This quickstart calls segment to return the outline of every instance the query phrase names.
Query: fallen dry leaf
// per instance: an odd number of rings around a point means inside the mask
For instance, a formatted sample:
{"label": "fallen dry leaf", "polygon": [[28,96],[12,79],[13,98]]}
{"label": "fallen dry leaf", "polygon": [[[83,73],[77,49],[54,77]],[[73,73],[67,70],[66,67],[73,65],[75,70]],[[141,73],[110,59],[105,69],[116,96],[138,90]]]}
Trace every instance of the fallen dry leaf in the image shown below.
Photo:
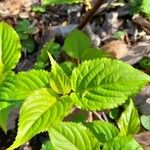
{"label": "fallen dry leaf", "polygon": [[123,42],[119,40],[114,40],[116,41],[112,41],[106,44],[102,47],[102,49],[109,53],[114,57],[118,59],[119,59],[125,56],[125,55],[128,51],[128,46]]}
{"label": "fallen dry leaf", "polygon": [[122,60],[132,65],[138,62],[144,57],[149,57],[150,59],[150,42],[139,42],[139,43],[131,48],[130,49],[122,58],[121,56],[121,60]]}
{"label": "fallen dry leaf", "polygon": [[137,140],[139,144],[143,145],[144,149],[146,150],[150,150],[150,131],[145,131],[147,132],[143,132],[138,134],[134,136],[136,140]]}
{"label": "fallen dry leaf", "polygon": [[137,14],[135,15],[134,15],[132,19],[133,21],[134,22],[139,25],[141,26],[139,27],[142,27],[149,35],[150,31],[150,22],[141,16],[142,15]]}
{"label": "fallen dry leaf", "polygon": [[0,18],[8,17],[12,16],[19,15],[20,12],[24,12],[28,11],[27,12],[31,10],[31,5],[38,2],[38,0],[5,0],[1,2],[0,3]]}
{"label": "fallen dry leaf", "polygon": [[134,98],[135,103],[138,107],[141,114],[144,115],[150,115],[150,85],[146,85],[148,86],[145,86],[139,94],[140,95],[138,95],[135,97]]}

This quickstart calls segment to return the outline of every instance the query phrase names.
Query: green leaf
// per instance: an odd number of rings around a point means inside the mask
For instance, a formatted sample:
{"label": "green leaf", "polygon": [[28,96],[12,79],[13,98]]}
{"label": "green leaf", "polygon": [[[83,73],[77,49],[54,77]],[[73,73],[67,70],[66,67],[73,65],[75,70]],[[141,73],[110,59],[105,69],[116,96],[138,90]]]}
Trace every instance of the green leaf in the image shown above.
{"label": "green leaf", "polygon": [[82,32],[78,30],[75,30],[70,33],[69,34],[65,40],[64,45],[64,51],[70,56],[75,58],[80,59],[83,53],[89,48],[90,48],[91,43],[89,37],[85,34]]}
{"label": "green leaf", "polygon": [[72,72],[72,71],[75,67],[75,64],[69,61],[66,61],[64,62],[58,65],[60,65],[60,66],[63,70],[68,76],[69,78],[71,76]]}
{"label": "green leaf", "polygon": [[35,43],[33,39],[31,38],[27,38],[29,39],[23,40],[22,39],[21,43],[23,47],[23,51],[27,51],[28,53],[32,53],[34,51],[35,47]]}
{"label": "green leaf", "polygon": [[21,72],[16,75],[12,78],[8,78],[3,84],[0,88],[0,98],[4,100],[10,100],[11,102],[12,98],[14,100],[23,100],[30,94],[35,90],[39,89],[43,87],[45,87],[49,85],[50,74],[46,71],[42,70],[30,70],[32,71],[22,72]]}
{"label": "green leaf", "polygon": [[80,124],[72,123],[60,123],[49,130],[49,132],[52,144],[53,150],[99,150],[100,146],[99,142],[96,139],[92,133],[87,128]]}
{"label": "green leaf", "polygon": [[99,58],[110,57],[106,52],[99,49],[94,48],[90,48],[85,51],[84,52],[81,57],[81,61],[82,59],[83,61],[92,59]]}
{"label": "green leaf", "polygon": [[81,107],[82,109],[91,110],[97,110],[114,108],[123,103],[128,99],[128,97],[138,92],[144,85],[150,81],[150,77],[142,72],[135,69],[131,66],[118,60],[113,60],[104,58],[102,59],[96,59],[83,62],[83,63],[73,70],[71,79],[72,83],[72,86],[74,93],[70,94],[72,98],[76,104],[77,107]]}
{"label": "green leaf", "polygon": [[43,143],[42,146],[42,150],[54,150],[52,149],[52,145],[51,141],[47,141]]}
{"label": "green leaf", "polygon": [[82,2],[84,0],[42,0],[42,4],[46,5],[50,4],[48,5],[55,4],[66,4],[64,3],[70,4]]}
{"label": "green leaf", "polygon": [[141,123],[145,129],[150,130],[150,114],[149,116],[143,115],[141,117]]}
{"label": "green leaf", "polygon": [[115,39],[120,39],[126,35],[126,32],[124,31],[118,31],[114,33],[112,37]]}
{"label": "green leaf", "polygon": [[49,57],[51,62],[52,67],[50,77],[50,85],[54,91],[60,94],[68,94],[71,90],[71,84],[70,80],[66,74],[62,69],[55,61],[51,55],[49,53]]}
{"label": "green leaf", "polygon": [[120,116],[120,111],[118,107],[117,107],[113,109],[109,112],[109,116],[110,118],[115,120],[116,119]]}
{"label": "green leaf", "polygon": [[15,84],[14,75],[15,75],[14,72],[10,71],[9,72],[5,72],[2,76],[0,80],[1,80],[0,87],[0,101],[5,100],[9,98],[8,94],[9,95],[10,92],[10,96],[12,92],[13,94],[14,82]]}
{"label": "green leaf", "polygon": [[149,10],[150,6],[150,1],[148,0],[142,0],[142,4],[140,8],[141,11],[145,13],[148,18],[150,19],[150,8]]}
{"label": "green leaf", "polygon": [[[19,37],[15,31],[11,26],[6,23],[2,22],[0,22],[0,67],[3,65],[2,64],[4,65],[4,70],[6,71],[10,71],[8,70],[14,69],[20,58],[21,54],[20,47],[21,49],[20,40],[19,42]],[[0,70],[2,69],[0,68]]]}
{"label": "green leaf", "polygon": [[118,136],[119,132],[119,130],[112,124],[107,122],[101,121],[95,121],[85,124],[92,132],[95,136],[99,142],[103,144],[111,140],[115,137]]}
{"label": "green leaf", "polygon": [[103,150],[143,150],[143,149],[135,140],[135,139],[129,136],[119,136],[115,138],[109,142],[104,145]]}
{"label": "green leaf", "polygon": [[36,63],[34,64],[34,68],[37,69],[43,69],[48,66],[48,62],[49,58],[48,56],[48,52],[52,54],[54,54],[59,51],[60,47],[60,45],[56,43],[54,43],[54,40],[51,40],[49,41],[45,44],[41,50],[40,54],[38,55]]}
{"label": "green leaf", "polygon": [[[8,107],[0,111],[0,128],[2,128],[2,129],[6,134],[7,132],[7,123],[10,111],[11,111],[11,107],[12,106]],[[0,102],[0,104],[1,104],[1,103]]]}
{"label": "green leaf", "polygon": [[1,127],[6,134],[7,132],[7,124],[10,112],[12,108],[18,108],[22,103],[17,102],[19,101],[11,101],[10,103],[8,102],[0,101],[0,129]]}
{"label": "green leaf", "polygon": [[131,8],[131,12],[132,14],[136,13],[140,11],[140,7],[142,3],[142,0],[130,0]]}
{"label": "green leaf", "polygon": [[47,88],[42,88],[42,89],[35,91],[28,97],[27,98],[22,107],[20,113],[19,121],[18,130],[17,136],[15,141],[13,144],[8,150],[13,150],[22,144],[26,142],[30,139],[35,135],[41,132],[46,131],[52,126],[57,124],[60,121],[68,114],[72,106],[72,102],[69,97],[63,97],[58,100],[57,97],[56,97],[51,94],[51,90],[45,89]]}
{"label": "green leaf", "polygon": [[41,5],[35,5],[37,6],[33,6],[32,9],[33,12],[42,13],[46,12],[46,10],[45,6]]}
{"label": "green leaf", "polygon": [[139,63],[142,68],[150,68],[150,58],[143,58]]}
{"label": "green leaf", "polygon": [[[20,35],[25,34],[30,34],[34,33],[37,29],[36,27],[32,26],[29,20],[25,19],[18,21],[18,23],[15,29],[16,29],[16,30]],[[23,39],[22,36],[19,38]]]}
{"label": "green leaf", "polygon": [[138,132],[140,128],[140,122],[139,118],[138,113],[134,105],[132,100],[130,98],[130,102],[129,100],[128,103],[126,106],[125,110],[122,114],[118,122],[118,126],[120,130],[120,134],[122,135],[126,135],[138,133]]}

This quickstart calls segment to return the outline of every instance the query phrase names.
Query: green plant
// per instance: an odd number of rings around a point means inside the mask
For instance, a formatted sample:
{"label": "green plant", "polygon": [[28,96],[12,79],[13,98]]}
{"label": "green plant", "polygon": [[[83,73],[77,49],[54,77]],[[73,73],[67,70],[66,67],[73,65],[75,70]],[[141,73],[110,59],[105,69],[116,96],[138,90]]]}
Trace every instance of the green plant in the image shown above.
{"label": "green plant", "polygon": [[[15,73],[12,71],[15,67],[20,58],[21,54],[20,50],[21,46],[19,39],[19,37],[15,31],[7,24],[3,22],[0,22],[0,91],[2,91],[8,88],[12,84],[9,84],[14,76]],[[10,109],[11,111],[12,106],[16,106],[18,104],[13,101],[9,102],[11,103],[4,102],[2,98],[4,96],[0,96],[1,100],[0,109],[0,126],[6,133],[7,129],[7,120],[9,115]]]}
{"label": "green plant", "polygon": [[142,68],[150,68],[150,58],[143,58],[139,63]]}
{"label": "green plant", "polygon": [[36,69],[43,69],[48,66],[49,63],[48,62],[49,59],[47,53],[48,55],[48,52],[54,55],[57,55],[55,54],[59,53],[60,49],[60,45],[59,44],[54,42],[54,40],[51,40],[47,42],[43,47],[40,52],[40,53],[37,58],[36,63],[35,63],[33,68]]}
{"label": "green plant", "polygon": [[31,36],[32,34],[36,32],[37,28],[31,25],[29,21],[29,20],[24,19],[19,21],[18,22],[18,23],[15,29],[16,29],[17,32],[21,40],[21,43],[23,47],[23,51],[26,51],[30,53],[33,52],[33,51],[35,47],[35,43]]}
{"label": "green plant", "polygon": [[45,5],[49,4],[47,5],[56,4],[67,4],[65,3],[69,4],[82,2],[84,0],[42,0],[42,4]]}
{"label": "green plant", "polygon": [[52,150],[52,145],[50,141],[47,141],[43,143],[42,146],[42,150]]}
{"label": "green plant", "polygon": [[[80,31],[76,30],[68,35],[64,43],[63,50],[70,56],[77,60],[75,65],[68,65],[68,62],[60,66],[53,58],[49,52],[49,56],[51,65],[51,70],[50,72],[42,70],[32,70],[25,72],[21,72],[15,75],[5,82],[3,80],[0,87],[0,113],[3,109],[7,110],[8,106],[14,107],[13,106],[14,101],[19,103],[18,107],[21,107],[19,116],[18,131],[16,139],[13,144],[6,150],[13,150],[30,139],[37,134],[44,131],[48,131],[49,133],[53,149],[78,150],[99,150],[101,145],[103,150],[112,149],[129,149],[133,150],[142,149],[142,147],[134,140],[133,135],[139,131],[140,125],[138,114],[130,97],[138,92],[144,85],[150,81],[150,77],[142,72],[118,60],[113,60],[104,55],[100,50],[91,48],[89,38]],[[106,109],[113,109],[123,104],[125,102],[125,109],[117,123],[118,128],[113,124],[106,122],[100,121],[84,122],[78,123],[63,121],[64,118],[71,113],[72,109],[76,107],[88,111],[100,111]],[[7,28],[3,29],[2,42],[6,44],[0,44],[0,45],[4,45],[8,44],[7,39],[4,42],[3,38],[7,36]],[[88,51],[88,60],[83,56]],[[10,32],[14,32],[10,26],[9,28]],[[6,45],[1,48],[6,51]],[[66,66],[69,68],[63,70]]]}
{"label": "green plant", "polygon": [[46,10],[45,6],[41,5],[36,5],[32,7],[32,11],[38,13],[42,13],[46,12]]}
{"label": "green plant", "polygon": [[142,115],[141,118],[141,123],[145,129],[150,130],[150,115]]}
{"label": "green plant", "polygon": [[132,9],[133,14],[134,13],[140,12],[144,13],[147,18],[150,19],[150,8],[149,10],[150,5],[150,1],[148,0],[130,0]]}
{"label": "green plant", "polygon": [[126,32],[124,31],[118,31],[116,32],[111,36],[115,39],[119,39],[123,38],[126,34]]}

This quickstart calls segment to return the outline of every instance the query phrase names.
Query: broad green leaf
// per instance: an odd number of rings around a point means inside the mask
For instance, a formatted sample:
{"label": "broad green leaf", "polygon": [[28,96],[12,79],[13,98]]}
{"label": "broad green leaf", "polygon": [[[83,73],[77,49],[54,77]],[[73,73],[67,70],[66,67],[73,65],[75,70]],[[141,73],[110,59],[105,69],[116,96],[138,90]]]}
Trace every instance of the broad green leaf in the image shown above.
{"label": "broad green leaf", "polygon": [[82,59],[83,61],[92,59],[99,58],[110,57],[109,54],[106,53],[106,52],[99,49],[94,48],[90,48],[85,51],[84,52],[81,57],[81,61]]}
{"label": "broad green leaf", "polygon": [[142,72],[133,68],[133,67],[129,65],[118,60],[113,60],[105,58],[101,59],[95,59],[83,62],[83,63],[73,70],[71,79],[72,83],[72,86],[74,93],[70,94],[72,98],[76,104],[77,107],[81,107],[82,109],[91,110],[97,110],[114,108],[123,103],[128,99],[128,97],[138,92],[144,85],[150,81],[150,77]]}
{"label": "broad green leaf", "polygon": [[70,56],[75,58],[80,59],[83,53],[89,48],[90,48],[91,43],[89,37],[85,34],[82,32],[78,30],[75,30],[70,33],[69,34],[65,40],[64,45],[64,51]]}
{"label": "broad green leaf", "polygon": [[20,44],[19,37],[15,31],[11,26],[6,23],[2,22],[0,22],[0,67],[1,67],[3,63],[4,67],[4,70],[7,71],[8,71],[14,68],[19,60],[21,55],[21,51],[20,50],[21,46]]}
{"label": "broad green leaf", "polygon": [[14,88],[14,79],[13,81],[14,77],[14,73],[10,71],[9,72],[5,72],[2,77],[4,78],[1,78],[0,91],[0,126],[6,133],[7,129],[7,122],[9,115],[9,113],[11,109],[12,108],[21,106],[19,105],[23,103],[20,103],[17,101],[13,99],[10,99],[8,102],[6,101],[8,97],[8,92],[10,92],[10,94],[13,93],[13,90],[10,90]]}
{"label": "broad green leaf", "polygon": [[150,114],[149,116],[143,115],[141,117],[141,123],[145,129],[150,130]]}
{"label": "broad green leaf", "polygon": [[46,5],[50,4],[48,5],[55,4],[66,4],[64,3],[70,4],[82,2],[84,0],[42,0],[42,4]]}
{"label": "broad green leaf", "polygon": [[51,55],[49,53],[49,57],[51,62],[52,67],[50,77],[50,85],[54,91],[60,94],[68,94],[71,90],[71,84],[70,80],[66,74],[62,69],[55,61]]}
{"label": "broad green leaf", "polygon": [[51,139],[53,150],[99,150],[100,146],[99,142],[98,142],[94,136],[90,131],[89,129],[80,124],[73,123],[69,123],[69,122],[67,123],[61,123],[55,126],[49,130],[49,134]]}
{"label": "broad green leaf", "polygon": [[125,110],[122,114],[118,122],[118,126],[120,130],[120,134],[122,135],[126,135],[138,133],[138,132],[140,128],[140,121],[137,110],[136,109],[134,105],[132,100],[130,99],[126,105]]}
{"label": "broad green leaf", "polygon": [[109,142],[104,145],[103,150],[143,150],[143,149],[135,140],[135,139],[129,136],[119,136],[115,138]]}
{"label": "broad green leaf", "polygon": [[85,124],[92,132],[95,136],[99,142],[103,144],[110,141],[111,140],[115,137],[118,136],[119,132],[119,130],[112,124],[107,122],[101,121],[95,121]]}
{"label": "broad green leaf", "polygon": [[8,150],[13,150],[22,144],[26,142],[30,139],[35,135],[41,132],[46,131],[52,126],[55,125],[65,117],[69,112],[72,106],[72,103],[69,97],[64,97],[59,100],[59,99],[51,94],[51,91],[45,88],[42,88],[42,89],[34,91],[25,101],[21,109],[20,114],[17,137],[15,141],[13,144]]}
{"label": "broad green leaf", "polygon": [[50,74],[46,71],[42,70],[30,70],[32,71],[22,72],[21,72],[16,75],[12,78],[3,83],[5,84],[0,87],[0,98],[6,100],[23,100],[31,93],[35,90],[39,89],[43,87],[45,87],[49,85]]}

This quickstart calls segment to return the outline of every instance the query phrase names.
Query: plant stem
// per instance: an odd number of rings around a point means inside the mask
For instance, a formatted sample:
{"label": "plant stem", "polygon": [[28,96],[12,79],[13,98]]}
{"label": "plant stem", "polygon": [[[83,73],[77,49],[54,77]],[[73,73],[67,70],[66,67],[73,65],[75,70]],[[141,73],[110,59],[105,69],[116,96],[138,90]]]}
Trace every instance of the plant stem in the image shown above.
{"label": "plant stem", "polygon": [[108,121],[108,120],[105,113],[103,111],[101,112],[102,116],[107,123]]}
{"label": "plant stem", "polygon": [[86,121],[88,122],[92,122],[93,120],[92,112],[90,110],[88,113],[88,117]]}
{"label": "plant stem", "polygon": [[83,20],[79,25],[77,28],[80,30],[82,30],[91,19],[92,19],[96,12],[102,4],[103,4],[104,0],[97,0],[95,3],[95,4],[91,10],[89,10],[89,11]]}
{"label": "plant stem", "polygon": [[80,59],[77,59],[77,63],[79,66],[80,62]]}
{"label": "plant stem", "polygon": [[93,111],[93,112],[98,119],[102,121],[106,121],[101,117],[101,115],[95,111]]}

